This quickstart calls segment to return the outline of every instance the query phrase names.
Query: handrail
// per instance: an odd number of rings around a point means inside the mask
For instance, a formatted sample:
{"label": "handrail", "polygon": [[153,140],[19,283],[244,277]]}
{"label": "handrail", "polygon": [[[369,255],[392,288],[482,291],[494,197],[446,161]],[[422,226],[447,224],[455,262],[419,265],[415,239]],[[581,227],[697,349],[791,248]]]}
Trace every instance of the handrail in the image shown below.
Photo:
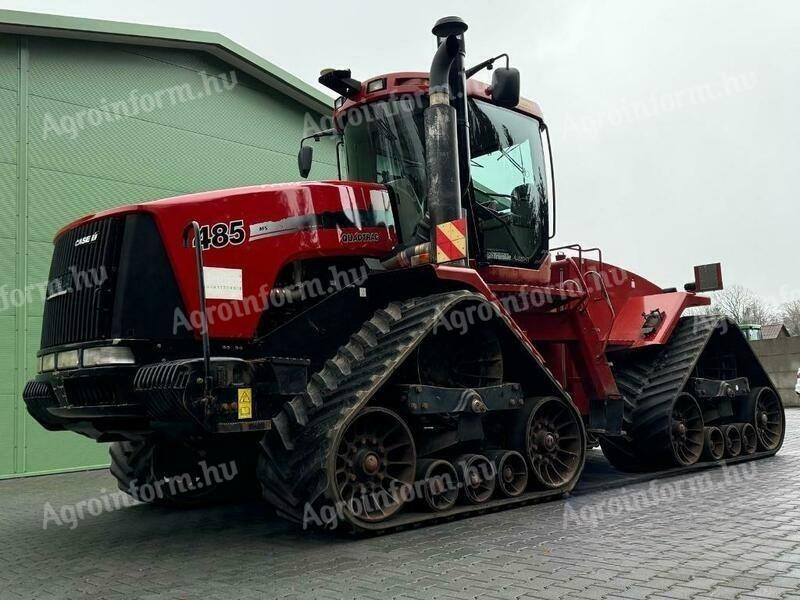
{"label": "handrail", "polygon": [[201,237],[201,230],[198,221],[193,221],[184,228],[183,235],[184,247],[189,247],[189,236],[190,232],[194,232],[195,259],[197,275],[198,291],[198,297],[200,305],[201,318],[204,373],[203,383],[204,387],[204,396],[206,399],[209,395],[211,383],[210,378],[210,344],[204,272]]}
{"label": "handrail", "polygon": [[616,319],[616,312],[614,308],[606,285],[601,273],[595,270],[586,271],[586,276],[592,275],[597,277],[600,283],[600,287],[605,299],[611,315],[611,323],[603,341],[603,350],[606,348],[614,322]]}
{"label": "handrail", "polygon": [[584,249],[580,244],[576,243],[549,249],[550,252],[555,252],[559,250],[573,250],[578,252],[578,257],[581,268],[583,268],[583,253],[596,252],[598,255],[599,270],[602,271],[604,265],[603,261],[602,250],[598,247],[586,248]]}

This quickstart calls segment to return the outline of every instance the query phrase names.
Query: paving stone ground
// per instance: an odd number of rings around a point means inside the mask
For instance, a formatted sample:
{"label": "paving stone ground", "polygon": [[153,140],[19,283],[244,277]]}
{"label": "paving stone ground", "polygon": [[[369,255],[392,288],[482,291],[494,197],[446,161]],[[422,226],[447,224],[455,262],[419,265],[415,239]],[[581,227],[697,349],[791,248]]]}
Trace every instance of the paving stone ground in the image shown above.
{"label": "paving stone ground", "polygon": [[[134,599],[367,598],[442,599],[769,598],[800,598],[800,409],[788,413],[786,444],[778,456],[736,467],[635,484],[608,491],[585,491],[567,499],[376,538],[354,539],[303,532],[275,518],[259,503],[178,512],[142,505],[87,517],[73,529],[50,522],[44,530],[45,506],[61,509],[115,490],[113,479],[102,471],[0,481],[0,599]],[[601,460],[594,456],[592,469],[601,469]]]}

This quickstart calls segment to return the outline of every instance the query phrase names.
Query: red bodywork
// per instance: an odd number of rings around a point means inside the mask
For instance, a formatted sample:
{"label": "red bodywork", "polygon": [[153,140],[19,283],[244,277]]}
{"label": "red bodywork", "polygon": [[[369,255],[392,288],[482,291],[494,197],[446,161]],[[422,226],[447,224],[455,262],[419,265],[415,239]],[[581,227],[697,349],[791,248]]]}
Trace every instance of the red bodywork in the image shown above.
{"label": "red bodywork", "polygon": [[[209,313],[219,317],[210,319],[210,337],[234,340],[253,339],[264,307],[269,303],[268,295],[279,273],[292,262],[324,257],[383,257],[395,247],[397,239],[388,196],[384,187],[377,184],[336,182],[297,183],[257,186],[200,193],[122,207],[86,217],[68,226],[62,232],[88,220],[137,212],[148,213],[155,218],[183,299],[186,317],[190,319],[200,311],[194,252],[183,246],[183,232],[189,222],[196,221],[202,226],[244,220],[245,243],[206,250],[203,254],[205,266],[242,270],[242,300],[208,299]],[[309,223],[292,223],[292,218],[327,214],[336,215],[342,223],[334,226],[322,227]],[[281,234],[259,237],[250,229],[261,224],[283,222],[289,229]],[[364,213],[383,212],[389,215],[382,223],[371,225],[362,223]],[[372,241],[349,240],[343,233],[373,233]]]}
{"label": "red bodywork", "polygon": [[[362,85],[361,92],[346,100],[334,111],[334,119],[338,123],[343,115],[353,108],[367,103],[399,96],[409,95],[421,98],[427,97],[429,82],[429,74],[425,72],[401,72],[382,75],[369,79]],[[467,83],[467,93],[469,97],[476,98],[491,102],[491,96],[488,91],[489,85],[471,78]],[[519,103],[513,110],[542,120],[543,116],[540,106],[535,102],[520,97]],[[370,83],[381,79],[386,80],[386,88],[371,92],[366,92]]]}
{"label": "red bodywork", "polygon": [[[552,262],[548,259],[539,270],[498,267],[474,269],[439,266],[435,269],[440,278],[459,281],[483,294],[497,304],[541,357],[559,382],[570,394],[582,414],[588,413],[589,399],[618,398],[619,394],[611,369],[615,352],[666,344],[684,311],[690,307],[711,304],[708,298],[685,292],[663,292],[661,288],[640,276],[615,266],[585,259],[565,258]],[[654,311],[662,313],[660,320],[652,333],[644,334],[645,316]]]}
{"label": "red bodywork", "polygon": [[[209,299],[209,312],[231,316],[210,320],[211,338],[242,341],[254,338],[268,295],[281,271],[293,262],[317,258],[360,257],[386,258],[398,244],[388,193],[382,185],[344,181],[327,182],[276,184],[207,192],[129,206],[89,216],[68,226],[65,230],[87,221],[112,215],[140,212],[151,214],[156,220],[188,314],[199,311],[194,252],[183,246],[183,231],[192,220],[204,226],[243,220],[247,238],[241,243],[204,251],[204,266],[242,270],[242,300]],[[583,258],[582,254],[575,258],[547,259],[539,269],[435,265],[436,276],[481,293],[501,308],[524,344],[541,357],[584,415],[588,413],[589,399],[618,399],[619,393],[611,371],[614,352],[665,344],[686,307],[710,304],[707,298],[684,292],[664,293],[660,287],[624,269]],[[369,79],[358,96],[341,104],[334,113],[337,120],[347,111],[363,103],[404,94],[427,94],[428,73],[397,73]],[[515,110],[540,119],[543,115],[537,104],[523,99]],[[469,96],[490,100],[485,84],[469,81]],[[260,235],[258,225],[286,223],[284,230],[268,236]],[[644,334],[645,317],[657,310],[660,316],[652,333]],[[387,80],[386,89],[366,94],[367,83],[382,78]],[[317,224],[308,218],[326,214],[339,216]],[[345,235],[354,233],[368,233],[368,239]],[[377,213],[381,218],[363,218]]]}

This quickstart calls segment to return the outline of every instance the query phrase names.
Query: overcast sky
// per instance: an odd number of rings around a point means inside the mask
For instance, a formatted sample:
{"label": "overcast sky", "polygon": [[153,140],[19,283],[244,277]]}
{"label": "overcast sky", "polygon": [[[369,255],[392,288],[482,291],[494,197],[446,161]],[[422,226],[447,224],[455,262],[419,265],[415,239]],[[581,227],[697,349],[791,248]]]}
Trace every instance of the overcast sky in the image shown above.
{"label": "overcast sky", "polygon": [[606,260],[645,275],[664,286],[679,286],[691,279],[693,265],[721,260],[726,282],[743,284],[776,303],[800,296],[800,206],[800,2],[736,0],[632,0],[590,1],[540,0],[513,2],[461,0],[384,2],[316,1],[285,2],[186,0],[118,2],[103,0],[0,0],[1,8],[218,31],[315,86],[320,67],[350,67],[357,79],[395,70],[427,70],[434,47],[431,25],[441,16],[455,13],[468,21],[468,63],[506,51],[522,73],[523,95],[540,103],[552,132],[558,194],[558,242],[603,247]]}

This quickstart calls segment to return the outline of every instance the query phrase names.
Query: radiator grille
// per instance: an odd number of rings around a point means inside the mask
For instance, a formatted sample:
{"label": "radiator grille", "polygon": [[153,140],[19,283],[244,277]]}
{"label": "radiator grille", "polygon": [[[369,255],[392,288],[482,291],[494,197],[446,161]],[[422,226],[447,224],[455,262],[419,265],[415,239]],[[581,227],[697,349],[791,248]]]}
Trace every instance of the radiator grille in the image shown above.
{"label": "radiator grille", "polygon": [[46,348],[63,344],[110,338],[113,297],[122,238],[124,219],[117,216],[80,225],[62,234],[55,243],[43,316],[42,347]]}
{"label": "radiator grille", "polygon": [[101,377],[94,377],[90,379],[65,380],[64,384],[66,396],[69,406],[98,406],[122,404],[125,400],[118,380]]}

